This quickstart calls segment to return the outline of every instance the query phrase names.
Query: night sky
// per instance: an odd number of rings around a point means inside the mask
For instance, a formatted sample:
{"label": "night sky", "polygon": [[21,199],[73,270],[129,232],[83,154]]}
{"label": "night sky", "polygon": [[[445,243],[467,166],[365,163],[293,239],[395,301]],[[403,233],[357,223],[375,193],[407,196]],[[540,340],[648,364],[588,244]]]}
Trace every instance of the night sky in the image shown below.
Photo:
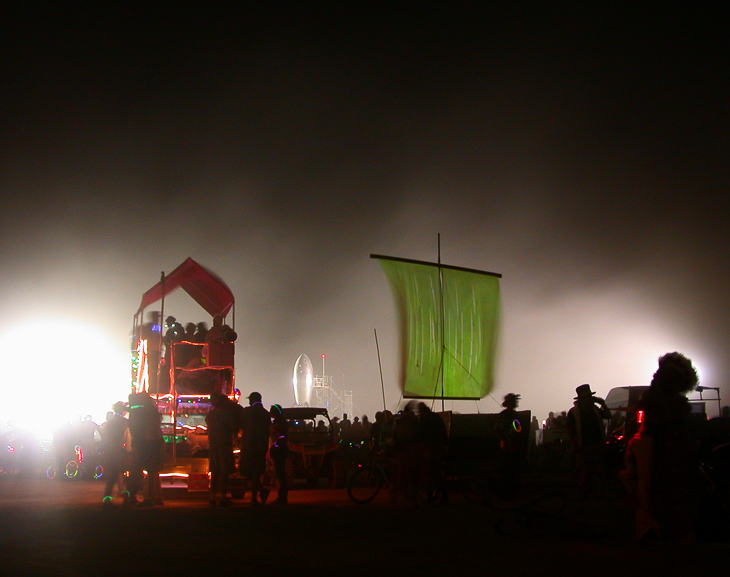
{"label": "night sky", "polygon": [[[237,384],[243,391],[261,390],[265,403],[292,404],[291,376],[296,357],[305,352],[321,374],[321,354],[326,354],[326,371],[340,387],[353,391],[356,414],[383,408],[374,330],[378,332],[388,409],[398,404],[396,310],[387,280],[371,253],[436,262],[440,233],[443,263],[502,273],[503,310],[496,387],[481,403],[446,403],[461,412],[496,412],[505,393],[522,393],[522,407],[544,418],[549,410],[568,410],[577,385],[588,382],[602,396],[613,386],[649,383],[659,355],[677,349],[696,361],[703,384],[730,394],[729,251],[729,71],[723,18],[703,6],[673,4],[660,10],[592,3],[568,9],[555,2],[527,10],[508,3],[466,8],[455,3],[412,11],[383,4],[343,2],[292,8],[284,4],[227,12],[169,4],[145,11],[74,3],[51,9],[3,8],[0,29],[0,239],[0,320],[7,335],[36,319],[98,326],[125,356],[140,295],[189,256],[222,276],[236,296]],[[27,342],[42,363],[46,346],[67,349],[70,364],[84,363],[85,343],[70,343],[54,330]],[[211,319],[182,293],[168,299],[165,310],[184,322]],[[127,386],[129,374],[108,373],[97,378],[113,403]],[[34,387],[33,367],[26,367],[26,386]]]}

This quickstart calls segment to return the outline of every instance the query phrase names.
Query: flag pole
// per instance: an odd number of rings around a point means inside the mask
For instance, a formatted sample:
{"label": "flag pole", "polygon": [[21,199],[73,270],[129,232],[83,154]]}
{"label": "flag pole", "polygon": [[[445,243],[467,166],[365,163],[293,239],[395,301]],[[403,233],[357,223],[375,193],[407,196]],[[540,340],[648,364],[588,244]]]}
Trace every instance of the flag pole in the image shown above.
{"label": "flag pole", "polygon": [[384,388],[384,384],[381,360],[376,328],[374,328],[375,341],[378,359],[380,374],[381,384],[381,388],[383,403],[383,407],[385,411],[387,409]]}
{"label": "flag pole", "polygon": [[444,360],[445,338],[445,327],[443,293],[443,275],[441,265],[441,253],[440,232],[437,236],[438,252],[438,261],[439,287],[440,304],[441,338],[442,347],[441,348],[440,370],[441,376],[441,398],[442,412],[445,412],[444,393]]}

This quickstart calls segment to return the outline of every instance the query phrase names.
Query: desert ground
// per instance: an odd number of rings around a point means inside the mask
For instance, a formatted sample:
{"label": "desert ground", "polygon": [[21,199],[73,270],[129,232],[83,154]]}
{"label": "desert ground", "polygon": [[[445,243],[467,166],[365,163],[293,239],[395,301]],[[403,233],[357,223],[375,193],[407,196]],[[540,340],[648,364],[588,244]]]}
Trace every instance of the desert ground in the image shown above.
{"label": "desert ground", "polygon": [[399,573],[413,575],[671,575],[679,573],[697,575],[727,567],[728,543],[723,539],[710,539],[688,547],[647,546],[634,543],[631,511],[621,487],[609,482],[596,498],[579,502],[569,476],[527,476],[516,499],[504,499],[492,494],[484,503],[474,504],[455,491],[446,505],[414,507],[392,497],[387,490],[366,506],[352,503],[344,489],[294,487],[288,506],[251,507],[245,500],[236,500],[231,508],[210,507],[206,494],[167,489],[164,507],[102,509],[100,481],[0,478],[0,575],[86,576],[113,575],[389,575]]}

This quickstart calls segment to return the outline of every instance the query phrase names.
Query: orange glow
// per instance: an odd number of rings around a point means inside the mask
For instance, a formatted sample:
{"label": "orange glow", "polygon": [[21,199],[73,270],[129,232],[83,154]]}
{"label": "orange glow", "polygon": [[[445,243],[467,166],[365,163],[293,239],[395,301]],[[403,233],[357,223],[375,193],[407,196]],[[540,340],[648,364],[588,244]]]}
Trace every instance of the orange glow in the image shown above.
{"label": "orange glow", "polygon": [[145,339],[140,339],[137,349],[137,352],[139,356],[139,367],[136,381],[135,392],[138,393],[147,392],[149,388],[148,351],[148,341]]}

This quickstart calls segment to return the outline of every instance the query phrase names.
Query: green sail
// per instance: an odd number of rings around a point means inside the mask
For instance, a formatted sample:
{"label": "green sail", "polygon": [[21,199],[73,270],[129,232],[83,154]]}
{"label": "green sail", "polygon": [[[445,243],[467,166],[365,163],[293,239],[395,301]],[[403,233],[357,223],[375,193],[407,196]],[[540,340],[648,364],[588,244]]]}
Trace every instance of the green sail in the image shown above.
{"label": "green sail", "polygon": [[395,296],[400,322],[401,360],[401,380],[404,398],[482,399],[492,389],[500,306],[499,274],[397,258],[371,255],[379,261],[389,280]]}

